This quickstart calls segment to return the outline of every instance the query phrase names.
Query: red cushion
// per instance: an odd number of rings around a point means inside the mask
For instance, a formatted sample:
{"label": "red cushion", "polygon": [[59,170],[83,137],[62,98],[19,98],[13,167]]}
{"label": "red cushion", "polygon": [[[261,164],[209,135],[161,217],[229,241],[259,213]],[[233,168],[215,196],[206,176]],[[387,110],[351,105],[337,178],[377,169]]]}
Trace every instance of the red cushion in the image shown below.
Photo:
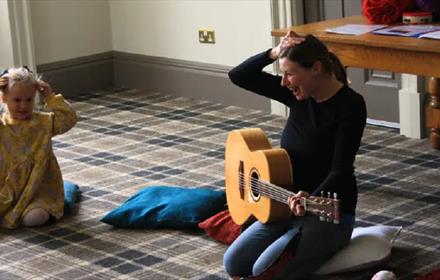
{"label": "red cushion", "polygon": [[293,259],[293,255],[290,252],[286,251],[281,254],[281,255],[277,260],[276,262],[271,265],[268,269],[258,276],[247,277],[246,279],[253,280],[270,280],[274,278],[277,275],[282,272],[283,269],[285,268],[289,261]]}
{"label": "red cushion", "polygon": [[438,269],[431,272],[421,276],[415,278],[414,280],[436,280],[440,279],[440,269]]}
{"label": "red cushion", "polygon": [[403,21],[402,18],[403,11],[413,8],[415,3],[414,0],[363,0],[362,11],[363,14],[369,23],[380,24],[389,24]]}
{"label": "red cushion", "polygon": [[241,231],[241,226],[234,223],[230,215],[229,210],[224,210],[198,224],[199,228],[204,229],[208,235],[216,240],[226,244],[230,244],[240,235]]}

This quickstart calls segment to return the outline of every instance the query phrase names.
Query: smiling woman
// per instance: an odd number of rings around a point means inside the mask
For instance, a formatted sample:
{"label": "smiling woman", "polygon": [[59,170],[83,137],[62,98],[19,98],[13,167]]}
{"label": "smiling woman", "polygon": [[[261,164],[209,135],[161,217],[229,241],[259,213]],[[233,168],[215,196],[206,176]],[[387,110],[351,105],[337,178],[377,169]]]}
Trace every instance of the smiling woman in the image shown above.
{"label": "smiling woman", "polygon": [[[287,248],[295,256],[274,279],[302,279],[317,269],[332,255],[348,244],[353,229],[357,199],[357,187],[353,164],[359,147],[366,121],[366,107],[363,97],[348,87],[346,73],[338,58],[328,50],[324,44],[312,35],[301,37],[290,31],[282,40],[278,46],[251,57],[230,71],[229,76],[233,83],[243,88],[283,103],[291,110],[281,138],[281,147],[287,151],[292,168],[294,185],[291,189],[297,193],[286,200],[293,214],[290,219],[264,224],[258,221],[249,226],[228,249],[224,257],[224,264],[227,272],[232,276],[257,276],[275,261],[281,251]],[[341,200],[341,222],[337,224],[322,222],[314,216],[307,215],[300,201],[311,195],[323,195],[336,196]],[[279,59],[282,77],[263,72],[261,69]]]}
{"label": "smiling woman", "polygon": [[[347,76],[344,67],[336,56],[331,52],[329,52],[326,46],[314,36],[308,35],[304,40],[297,44],[295,48],[291,47],[284,48],[279,52],[280,68],[283,73],[283,77],[281,82],[282,86],[287,87],[293,91],[297,100],[304,100],[312,93],[316,95],[312,97],[318,102],[325,101],[335,94],[342,85],[347,85]],[[324,78],[328,78],[331,88],[327,91],[319,88],[320,84],[316,83],[317,74]],[[305,87],[301,87],[300,84],[311,90],[311,92],[300,91]],[[326,83],[323,85],[327,86],[330,85]],[[308,73],[313,74],[308,76]],[[332,76],[336,78],[335,80]]]}

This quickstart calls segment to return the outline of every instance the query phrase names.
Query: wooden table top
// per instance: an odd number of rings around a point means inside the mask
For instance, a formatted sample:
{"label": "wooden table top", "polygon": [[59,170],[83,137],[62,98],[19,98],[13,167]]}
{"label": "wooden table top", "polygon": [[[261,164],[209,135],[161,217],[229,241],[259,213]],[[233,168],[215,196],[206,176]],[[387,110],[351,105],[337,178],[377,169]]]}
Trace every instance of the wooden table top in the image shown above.
{"label": "wooden table top", "polygon": [[436,40],[412,38],[397,36],[378,35],[370,33],[366,33],[361,35],[356,36],[331,33],[328,33],[324,30],[328,28],[333,28],[347,24],[367,24],[366,20],[361,16],[353,16],[344,18],[324,21],[296,26],[289,28],[273,30],[271,34],[278,37],[284,36],[288,30],[292,30],[300,35],[304,35],[309,33],[316,36],[326,43],[338,43],[376,47],[406,50],[411,50],[419,52],[429,52],[440,53],[440,40]]}
{"label": "wooden table top", "polygon": [[369,33],[355,36],[331,33],[326,32],[325,29],[329,28],[333,28],[347,24],[366,24],[365,19],[361,16],[352,16],[345,18],[325,21],[295,26],[288,28],[275,30],[271,31],[273,36],[284,36],[288,30],[292,30],[300,35],[304,35],[309,33],[314,35],[320,39],[327,45],[329,49],[337,55],[345,66],[380,70],[393,72],[413,74],[424,76],[440,77],[440,40],[423,39],[398,36],[380,35]]}

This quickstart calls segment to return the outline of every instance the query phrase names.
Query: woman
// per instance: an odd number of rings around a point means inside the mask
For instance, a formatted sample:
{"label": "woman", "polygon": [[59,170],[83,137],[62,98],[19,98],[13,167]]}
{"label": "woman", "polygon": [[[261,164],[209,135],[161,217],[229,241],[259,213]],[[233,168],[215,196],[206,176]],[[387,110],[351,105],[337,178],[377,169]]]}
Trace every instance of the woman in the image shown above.
{"label": "woman", "polygon": [[[290,113],[282,134],[281,145],[288,153],[292,162],[296,195],[289,198],[288,202],[293,214],[291,220],[264,224],[257,221],[247,228],[228,249],[224,257],[224,264],[227,272],[232,276],[244,277],[260,275],[273,263],[284,250],[290,250],[294,258],[276,275],[274,279],[302,279],[317,269],[336,252],[348,244],[353,229],[357,199],[357,188],[353,165],[366,122],[366,108],[363,98],[348,86],[345,70],[337,57],[327,49],[325,45],[314,36],[308,35],[303,38],[290,31],[282,40],[278,46],[252,57],[230,71],[229,76],[233,83],[245,89],[278,101],[290,108]],[[325,194],[336,193],[341,201],[342,220],[340,224],[319,221],[319,217],[308,215],[300,204],[300,198],[312,195],[320,196],[322,190]],[[261,71],[265,67],[275,61],[279,61],[282,76],[277,76]]]}

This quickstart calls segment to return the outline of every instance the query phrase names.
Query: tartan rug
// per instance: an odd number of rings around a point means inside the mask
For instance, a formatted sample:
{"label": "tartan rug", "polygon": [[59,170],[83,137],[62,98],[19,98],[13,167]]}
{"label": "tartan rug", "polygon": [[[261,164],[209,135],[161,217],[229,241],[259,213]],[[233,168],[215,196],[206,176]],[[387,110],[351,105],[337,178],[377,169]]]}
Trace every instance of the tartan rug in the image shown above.
{"label": "tartan rug", "polygon": [[[80,121],[71,131],[54,139],[53,144],[64,178],[78,184],[82,192],[80,201],[73,212],[54,224],[36,228],[22,228],[15,230],[0,230],[0,279],[202,279],[206,280],[229,279],[222,267],[222,256],[227,246],[216,242],[199,230],[184,231],[172,230],[138,230],[116,229],[99,221],[108,211],[118,206],[141,188],[150,185],[167,185],[208,187],[219,190],[224,189],[224,145],[229,131],[246,127],[260,127],[265,131],[274,146],[280,146],[278,141],[285,119],[254,110],[212,103],[188,98],[121,89],[112,91],[86,93],[70,99],[80,116]],[[382,224],[403,226],[403,230],[396,240],[390,259],[383,265],[370,270],[320,277],[315,279],[369,279],[380,269],[392,270],[401,279],[410,279],[440,267],[440,204],[440,151],[432,150],[428,140],[409,139],[400,135],[396,129],[367,125],[355,164],[359,186],[359,198],[357,214],[357,226]]]}

